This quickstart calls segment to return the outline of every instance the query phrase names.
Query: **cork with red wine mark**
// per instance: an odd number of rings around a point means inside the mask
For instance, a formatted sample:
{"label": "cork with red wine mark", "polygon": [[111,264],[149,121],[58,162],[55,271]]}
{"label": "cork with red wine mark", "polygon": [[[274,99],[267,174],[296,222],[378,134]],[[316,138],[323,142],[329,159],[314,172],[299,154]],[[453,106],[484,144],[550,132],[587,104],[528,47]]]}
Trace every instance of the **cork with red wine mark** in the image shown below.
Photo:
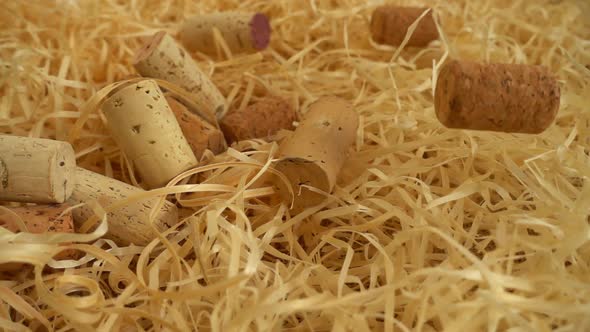
{"label": "cork with red wine mark", "polygon": [[197,159],[200,159],[206,149],[211,150],[215,155],[223,152],[227,147],[223,133],[216,127],[197,115],[189,111],[183,104],[172,97],[166,97],[166,100],[175,116],[180,127],[188,143]]}
{"label": "cork with red wine mark", "polygon": [[284,99],[276,96],[268,96],[242,109],[236,109],[228,113],[220,122],[220,126],[226,138],[229,143],[244,140],[256,138],[266,138],[273,135],[281,129],[285,129],[289,130],[293,129],[293,122],[297,120],[297,114],[294,108]]}
{"label": "cork with red wine mark", "polygon": [[187,20],[180,29],[179,33],[179,37],[184,46],[191,51],[198,51],[207,54],[214,54],[216,50],[213,34],[213,28],[218,29],[229,48],[233,52],[254,52],[263,50],[269,46],[271,34],[271,29],[269,19],[265,14],[259,13],[225,12],[202,15],[198,15]]}
{"label": "cork with red wine mark", "polygon": [[[67,204],[53,204],[51,205],[40,205],[21,207],[12,207],[8,209],[20,217],[24,223],[28,232],[36,234],[49,233],[74,233],[74,225],[72,211],[63,212],[71,206]],[[15,216],[0,209],[0,226],[12,232],[17,232],[24,231],[18,228]],[[64,250],[53,258],[57,260],[68,259],[77,259],[77,250]]]}
{"label": "cork with red wine mark", "polygon": [[443,66],[438,76],[435,93],[435,109],[437,117],[442,124],[450,128],[533,134],[541,133],[553,123],[559,108],[560,98],[560,89],[556,78],[546,67],[540,66],[513,64],[484,64],[468,61],[451,60]]}
{"label": "cork with red wine mark", "polygon": [[[402,7],[391,5],[383,5],[375,9],[372,15],[371,20],[370,27],[372,39],[379,44],[385,44],[393,46],[399,46],[403,41],[410,26],[429,8],[423,7]],[[436,25],[433,16],[431,9],[420,21],[411,36],[406,45],[412,47],[423,47],[439,37]]]}

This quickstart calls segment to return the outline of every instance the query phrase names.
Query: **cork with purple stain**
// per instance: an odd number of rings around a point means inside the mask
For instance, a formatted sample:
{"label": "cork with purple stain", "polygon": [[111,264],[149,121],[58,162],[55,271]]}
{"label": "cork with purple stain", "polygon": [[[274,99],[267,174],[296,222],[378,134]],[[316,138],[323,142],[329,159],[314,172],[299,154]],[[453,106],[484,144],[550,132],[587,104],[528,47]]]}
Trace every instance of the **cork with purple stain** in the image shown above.
{"label": "cork with purple stain", "polygon": [[198,51],[207,54],[215,54],[218,48],[216,45],[214,37],[214,29],[217,29],[220,33],[231,52],[255,52],[263,50],[269,46],[271,34],[271,30],[269,18],[265,14],[257,13],[224,12],[219,13],[200,15],[188,19],[181,27],[179,33],[179,38],[184,46],[190,51]]}

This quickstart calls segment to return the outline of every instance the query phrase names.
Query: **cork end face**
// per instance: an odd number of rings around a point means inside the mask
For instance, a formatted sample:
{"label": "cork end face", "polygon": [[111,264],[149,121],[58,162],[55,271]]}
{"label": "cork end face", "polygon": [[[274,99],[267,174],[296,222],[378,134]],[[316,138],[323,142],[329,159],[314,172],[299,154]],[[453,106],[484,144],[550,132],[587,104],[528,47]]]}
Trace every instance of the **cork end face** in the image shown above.
{"label": "cork end face", "polygon": [[434,103],[436,116],[439,121],[447,128],[457,128],[453,124],[452,117],[453,119],[453,110],[458,111],[457,109],[453,109],[452,105],[456,108],[460,106],[457,102],[453,102],[454,99],[455,89],[453,82],[453,72],[459,64],[457,61],[453,60],[445,64],[439,73],[435,89]]}
{"label": "cork end face", "polygon": [[374,41],[380,44],[384,43],[384,28],[386,16],[386,8],[382,7],[378,7],[380,8],[375,9],[371,16],[370,27],[371,36]]}
{"label": "cork end face", "polygon": [[294,192],[294,197],[292,197],[287,188],[286,184],[277,177],[275,183],[279,193],[285,202],[289,202],[293,199],[293,205],[290,206],[292,213],[299,213],[307,208],[315,206],[321,203],[325,200],[326,196],[310,190],[306,186],[313,187],[325,192],[331,192],[329,179],[325,170],[314,161],[301,158],[291,158],[287,157],[278,161],[275,166],[275,169],[284,174],[287,178]]}
{"label": "cork end face", "polygon": [[166,34],[167,33],[163,31],[159,31],[152,36],[137,52],[133,61],[133,65],[137,64],[149,57],[158,46],[161,42]]}
{"label": "cork end face", "polygon": [[251,34],[253,44],[252,46],[257,50],[262,50],[268,47],[269,43],[270,43],[271,29],[269,20],[267,16],[261,13],[256,13],[252,18],[250,22]]}

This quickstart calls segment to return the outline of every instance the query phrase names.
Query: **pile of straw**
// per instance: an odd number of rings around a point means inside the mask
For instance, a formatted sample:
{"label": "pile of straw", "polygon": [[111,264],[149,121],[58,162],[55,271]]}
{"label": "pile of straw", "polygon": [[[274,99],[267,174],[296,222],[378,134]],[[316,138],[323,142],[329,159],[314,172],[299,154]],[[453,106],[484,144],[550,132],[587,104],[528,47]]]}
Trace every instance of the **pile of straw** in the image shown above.
{"label": "pile of straw", "polygon": [[[292,217],[271,188],[249,188],[253,178],[267,172],[277,144],[256,140],[242,142],[219,156],[206,155],[195,172],[203,185],[176,197],[184,205],[182,222],[146,247],[120,247],[91,233],[58,238],[0,231],[0,261],[14,257],[37,266],[4,276],[0,282],[0,330],[157,331],[253,331],[257,330],[322,331],[441,331],[509,330],[514,331],[590,331],[590,62],[590,4],[583,0],[396,1],[402,5],[430,5],[438,14],[442,38],[423,49],[396,49],[371,43],[368,30],[370,14],[382,1],[346,0],[167,0],[157,1],[31,0],[0,3],[0,133],[72,141],[81,166],[136,185],[135,176],[106,129],[102,113],[84,104],[102,87],[135,74],[130,62],[145,37],[163,29],[173,34],[185,17],[220,10],[259,11],[271,16],[273,32],[270,48],[258,54],[230,54],[221,50],[216,57],[193,54],[233,107],[243,107],[270,93],[289,99],[302,114],[318,96],[337,95],[353,102],[361,120],[356,143],[334,192],[324,204]],[[562,93],[557,123],[538,136],[444,129],[436,120],[433,107],[433,84],[439,64],[449,57],[482,61],[545,65],[558,76]],[[79,261],[48,261],[46,252],[56,249],[61,241],[82,252]],[[178,191],[172,184],[154,195]],[[82,124],[78,135],[69,136],[76,123]],[[189,175],[177,180],[181,186]]]}

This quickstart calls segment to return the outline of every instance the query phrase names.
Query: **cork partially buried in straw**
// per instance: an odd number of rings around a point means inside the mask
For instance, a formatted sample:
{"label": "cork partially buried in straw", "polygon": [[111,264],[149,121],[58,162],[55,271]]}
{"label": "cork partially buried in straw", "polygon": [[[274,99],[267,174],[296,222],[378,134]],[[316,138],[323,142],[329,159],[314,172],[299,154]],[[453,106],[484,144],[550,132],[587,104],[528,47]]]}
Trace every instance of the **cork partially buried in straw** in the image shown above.
{"label": "cork partially buried in straw", "polygon": [[[13,213],[9,213],[4,210],[0,210],[0,226],[14,233],[24,231],[35,234],[52,233],[74,233],[74,225],[71,211],[66,211],[70,206],[67,204],[53,204],[51,205],[38,205],[22,207],[15,207],[7,208]],[[58,260],[67,259],[75,259],[77,255],[77,251],[73,250],[63,250],[53,258]],[[16,270],[22,268],[23,264],[19,263],[8,263],[6,264],[0,264],[0,271]],[[16,221],[17,217],[21,219],[26,227],[26,229],[20,229]]]}
{"label": "cork partially buried in straw", "polygon": [[155,78],[165,80],[177,85],[185,90],[194,97],[193,101],[206,112],[217,115],[218,119],[224,112],[225,99],[219,90],[205,73],[201,70],[196,62],[186,50],[169,35],[161,30],[152,36],[137,53],[134,61],[134,65],[139,74],[145,77]]}
{"label": "cork partially buried in straw", "polygon": [[[279,148],[279,159],[275,165],[275,169],[283,173],[288,179],[295,194],[292,209],[292,213],[298,213],[306,208],[319,204],[326,198],[325,194],[313,191],[307,188],[312,187],[326,193],[331,193],[337,181],[338,175],[351,147],[355,140],[359,122],[358,116],[349,102],[337,97],[324,97],[312,104],[309,110],[291,137],[282,142]],[[284,183],[277,178],[276,185],[280,194],[285,202],[291,202],[290,194]]]}
{"label": "cork partially buried in straw", "polygon": [[[107,214],[107,219],[109,228],[105,237],[109,238],[121,245],[135,244],[140,245],[145,245],[155,238],[156,234],[151,225],[150,214],[157,204],[158,198],[143,198],[129,203]],[[145,193],[145,191],[125,183],[90,171],[82,168],[76,168],[77,184],[73,193],[68,202],[73,205],[85,203],[95,200],[105,209],[113,204],[140,194]],[[164,231],[178,222],[178,210],[172,203],[165,201],[164,205],[154,214],[153,227],[160,232]],[[73,214],[76,227],[81,228],[86,221],[95,215],[90,206],[86,205],[73,210]]]}
{"label": "cork partially buried in straw", "polygon": [[69,143],[47,139],[0,135],[0,201],[9,201],[35,203],[62,203],[70,196],[75,185],[73,171],[76,164],[74,150]]}
{"label": "cork partially buried in straw", "polygon": [[451,128],[535,134],[540,133],[549,127],[554,121],[559,108],[560,98],[560,88],[555,78],[545,67],[539,66],[508,64],[481,64],[469,61],[452,60],[445,64],[438,75],[435,93],[435,109],[438,120],[447,127]]}
{"label": "cork partially buried in straw", "polygon": [[161,187],[177,175],[197,164],[197,160],[184,136],[180,127],[171,109],[157,84],[152,80],[146,80],[130,84],[117,91],[106,100],[103,106],[103,111],[108,121],[108,126],[114,139],[138,171],[142,178],[150,188]]}
{"label": "cork partially buried in straw", "polygon": [[[371,20],[370,27],[372,39],[379,44],[385,44],[393,46],[397,46],[401,45],[412,24],[418,20],[422,14],[430,8],[421,7],[401,7],[393,5],[383,5],[375,9],[372,15]],[[416,27],[406,45],[412,47],[421,47],[425,46],[432,41],[437,39],[439,35],[434,21],[432,9],[418,22]]]}
{"label": "cork partially buried in straw", "polygon": [[289,130],[293,128],[293,122],[297,120],[297,114],[294,108],[285,100],[279,97],[273,96],[268,96],[247,107],[230,111],[220,122],[220,126],[223,131],[226,138],[230,143],[237,141],[256,138],[266,138],[274,134],[281,129],[287,129]]}
{"label": "cork partially buried in straw", "polygon": [[214,54],[216,50],[213,34],[214,29],[218,30],[232,52],[253,52],[265,49],[270,44],[271,30],[269,19],[265,14],[259,13],[224,12],[204,15],[199,15],[188,19],[181,27],[179,33],[179,37],[183,45],[191,51],[197,51],[209,54]]}
{"label": "cork partially buried in straw", "polygon": [[227,147],[223,133],[216,127],[197,115],[191,112],[179,101],[172,97],[165,97],[178,122],[183,134],[197,159],[200,159],[204,152],[207,149],[216,154],[223,152]]}

